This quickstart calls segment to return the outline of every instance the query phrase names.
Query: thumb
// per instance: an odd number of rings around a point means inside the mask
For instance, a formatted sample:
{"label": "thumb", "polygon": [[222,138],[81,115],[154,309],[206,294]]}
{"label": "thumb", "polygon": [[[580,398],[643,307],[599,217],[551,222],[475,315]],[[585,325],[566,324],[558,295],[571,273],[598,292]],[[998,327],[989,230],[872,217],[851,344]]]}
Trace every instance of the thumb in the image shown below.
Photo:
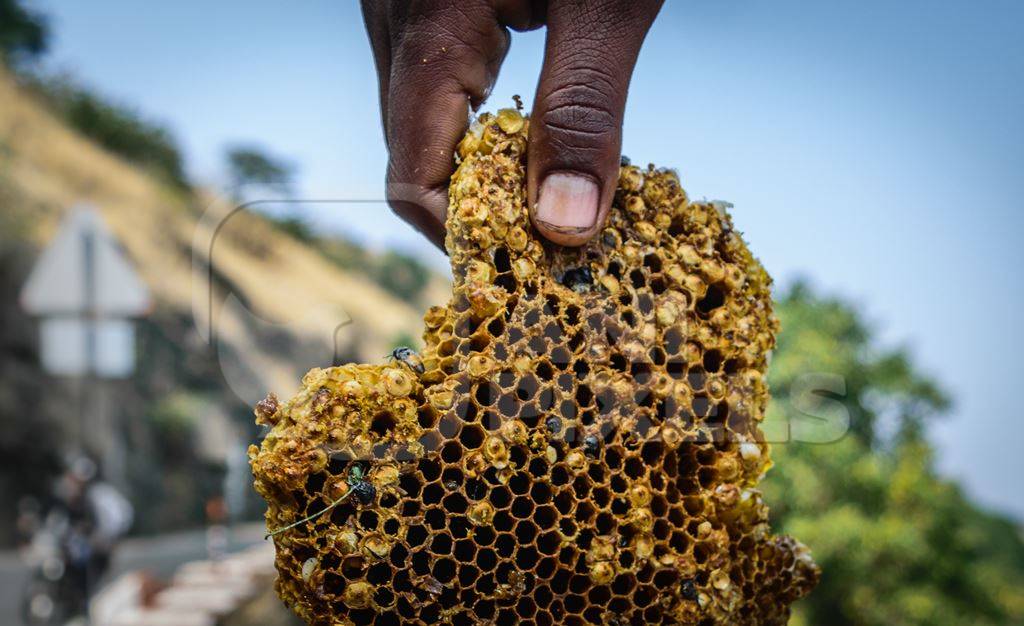
{"label": "thumb", "polygon": [[531,119],[528,155],[528,191],[533,221],[539,232],[549,240],[562,245],[582,245],[602,227],[612,201],[620,163],[622,122],[629,83],[639,51],[648,30],[662,4],[661,0],[618,0],[614,1],[579,0],[548,3],[547,12],[547,36],[544,62]]}

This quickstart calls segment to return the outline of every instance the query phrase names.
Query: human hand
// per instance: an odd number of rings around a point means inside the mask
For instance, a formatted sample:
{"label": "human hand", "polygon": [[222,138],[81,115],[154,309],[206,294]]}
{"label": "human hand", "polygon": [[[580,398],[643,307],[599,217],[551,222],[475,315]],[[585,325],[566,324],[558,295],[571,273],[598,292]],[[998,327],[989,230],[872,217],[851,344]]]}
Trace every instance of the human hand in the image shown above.
{"label": "human hand", "polygon": [[620,163],[622,121],[628,87],[640,48],[663,0],[361,0],[379,78],[381,108],[389,159],[387,175],[388,199],[395,212],[439,245],[443,245],[448,181],[454,169],[454,152],[469,123],[468,107],[479,108],[493,86],[511,41],[509,30],[524,31],[547,25],[545,56],[532,111],[528,152],[527,190],[533,224],[545,238],[562,245],[582,245],[597,232],[611,206]]}

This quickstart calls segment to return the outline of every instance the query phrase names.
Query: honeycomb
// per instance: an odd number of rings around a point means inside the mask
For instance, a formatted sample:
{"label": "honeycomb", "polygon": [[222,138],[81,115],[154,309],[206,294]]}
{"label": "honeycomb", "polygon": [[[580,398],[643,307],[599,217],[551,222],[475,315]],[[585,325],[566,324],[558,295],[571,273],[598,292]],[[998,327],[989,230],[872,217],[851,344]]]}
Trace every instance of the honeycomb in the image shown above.
{"label": "honeycomb", "polygon": [[459,166],[451,181],[446,245],[454,273],[453,298],[425,313],[424,350],[417,356],[406,350],[385,365],[350,365],[309,371],[298,394],[285,404],[272,395],[256,407],[257,422],[271,427],[261,446],[249,449],[257,489],[269,504],[266,520],[276,545],[277,592],[310,625],[348,624],[785,624],[791,603],[815,586],[819,573],[807,550],[794,539],[769,534],[767,509],[755,486],[771,462],[759,427],[769,398],[764,375],[777,324],[771,310],[770,279],[733,227],[725,203],[692,201],[672,170],[634,167],[624,158],[613,208],[601,234],[583,248],[550,246],[531,230],[525,194],[525,155],[529,120],[512,108],[481,116],[459,146]]}

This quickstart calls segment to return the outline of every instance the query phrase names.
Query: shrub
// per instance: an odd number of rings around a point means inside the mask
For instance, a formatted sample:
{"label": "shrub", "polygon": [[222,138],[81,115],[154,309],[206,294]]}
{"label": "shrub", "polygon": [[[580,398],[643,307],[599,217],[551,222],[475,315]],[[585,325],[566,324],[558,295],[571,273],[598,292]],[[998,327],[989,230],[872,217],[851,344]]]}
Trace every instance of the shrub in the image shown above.
{"label": "shrub", "polygon": [[186,190],[189,186],[184,170],[183,159],[175,140],[169,130],[158,124],[145,119],[134,109],[113,102],[93,92],[66,76],[27,76],[26,81],[43,99],[47,105],[73,128],[112,152],[150,171],[176,187]]}

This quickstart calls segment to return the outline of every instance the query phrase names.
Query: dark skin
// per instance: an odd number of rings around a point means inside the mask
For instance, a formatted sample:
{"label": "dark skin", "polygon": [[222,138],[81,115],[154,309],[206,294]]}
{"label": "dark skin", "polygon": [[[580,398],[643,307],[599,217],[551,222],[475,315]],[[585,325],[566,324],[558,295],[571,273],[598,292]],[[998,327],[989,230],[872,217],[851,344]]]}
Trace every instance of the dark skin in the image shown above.
{"label": "dark skin", "polygon": [[495,82],[511,41],[510,30],[525,31],[547,26],[545,56],[531,115],[527,176],[530,213],[537,230],[551,242],[571,246],[582,245],[597,233],[610,207],[619,171],[623,116],[630,79],[642,43],[661,6],[660,0],[361,0],[379,77],[382,117],[389,154],[387,200],[398,215],[443,247],[448,182],[455,166],[455,147],[468,128],[469,112],[481,106]]}

